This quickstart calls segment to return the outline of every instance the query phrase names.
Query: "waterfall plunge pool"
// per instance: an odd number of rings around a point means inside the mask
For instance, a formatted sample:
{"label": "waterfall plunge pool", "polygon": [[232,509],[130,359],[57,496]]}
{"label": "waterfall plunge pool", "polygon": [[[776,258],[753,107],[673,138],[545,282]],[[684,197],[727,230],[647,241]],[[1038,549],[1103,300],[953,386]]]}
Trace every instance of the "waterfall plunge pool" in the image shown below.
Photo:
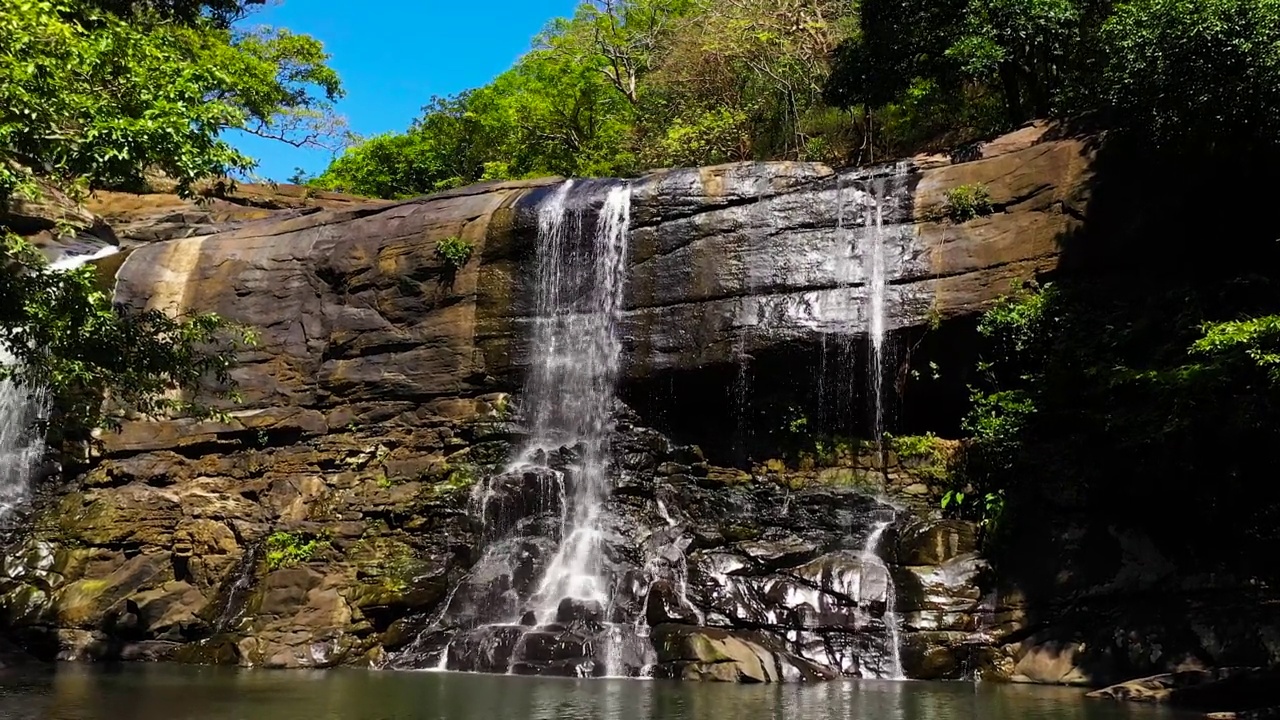
{"label": "waterfall plunge pool", "polygon": [[315,671],[263,671],[167,665],[86,666],[62,665],[31,670],[0,670],[0,720],[544,720],[822,720],[838,718],[846,720],[1167,720],[1196,717],[1158,708],[1087,699],[1080,689],[989,684],[867,681],[840,681],[807,685],[738,685],[622,680],[579,680],[449,673],[343,670]]}

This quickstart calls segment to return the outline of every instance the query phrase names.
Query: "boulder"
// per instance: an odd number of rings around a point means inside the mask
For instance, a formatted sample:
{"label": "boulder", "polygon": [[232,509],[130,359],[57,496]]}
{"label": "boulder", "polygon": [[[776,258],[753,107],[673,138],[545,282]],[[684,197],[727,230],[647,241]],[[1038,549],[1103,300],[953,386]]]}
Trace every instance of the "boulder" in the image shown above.
{"label": "boulder", "polygon": [[1198,670],[1169,673],[1129,681],[1091,692],[1088,697],[1145,703],[1165,704],[1208,712],[1257,714],[1280,706],[1280,670],[1264,668],[1222,668],[1215,670]]}
{"label": "boulder", "polygon": [[694,628],[672,625],[663,625],[652,629],[652,637],[659,664],[658,675],[679,679],[750,683],[804,682],[830,679],[838,675],[837,671],[813,663],[789,652],[767,636],[706,628]]}

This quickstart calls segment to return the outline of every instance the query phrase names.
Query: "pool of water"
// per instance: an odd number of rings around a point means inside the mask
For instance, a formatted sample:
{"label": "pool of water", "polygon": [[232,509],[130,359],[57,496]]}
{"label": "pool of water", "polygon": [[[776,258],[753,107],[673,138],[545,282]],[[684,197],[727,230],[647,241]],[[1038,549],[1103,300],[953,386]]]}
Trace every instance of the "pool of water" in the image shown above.
{"label": "pool of water", "polygon": [[1167,719],[1193,717],[1155,708],[1087,699],[1076,689],[957,683],[846,681],[803,686],[747,686],[623,680],[570,680],[435,673],[356,671],[262,671],[174,666],[129,666],[110,668],[67,666],[33,671],[0,671],[0,720],[383,720],[447,718],[451,720],[802,720],[936,720],[969,719],[1068,720]]}

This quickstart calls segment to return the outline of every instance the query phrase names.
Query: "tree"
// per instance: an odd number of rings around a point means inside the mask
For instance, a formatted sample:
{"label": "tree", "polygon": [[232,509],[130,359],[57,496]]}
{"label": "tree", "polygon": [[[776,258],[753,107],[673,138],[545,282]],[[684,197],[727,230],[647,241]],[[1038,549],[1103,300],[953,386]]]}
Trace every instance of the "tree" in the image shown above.
{"label": "tree", "polygon": [[810,159],[812,134],[805,128],[812,111],[820,107],[823,86],[836,48],[849,31],[850,2],[841,0],[728,0],[721,2],[702,2],[673,31],[665,57],[654,72],[653,83],[671,127],[684,133],[690,127],[711,127],[718,131],[723,123],[708,121],[722,115],[723,110],[747,118],[748,156]]}
{"label": "tree", "polygon": [[317,143],[332,101],[342,93],[336,76],[324,64],[326,57],[315,40],[285,32],[236,34],[200,19],[189,25],[122,17],[67,0],[0,0],[0,113],[0,200],[38,174],[60,185],[88,188],[137,184],[147,169],[158,169],[177,179],[181,193],[189,190],[194,180],[249,169],[253,162],[220,138],[223,132],[234,127],[303,144]]}
{"label": "tree", "polygon": [[1080,107],[1098,112],[1106,124],[1121,128],[1131,137],[1168,149],[1193,148],[1216,150],[1219,155],[1256,153],[1259,149],[1276,149],[1280,135],[1280,0],[1133,0],[1118,6],[1101,31],[1102,47],[1099,76],[1084,78],[1076,93]]}
{"label": "tree", "polygon": [[119,411],[158,416],[174,411],[206,416],[211,411],[196,401],[198,389],[224,395],[235,350],[252,338],[215,315],[199,314],[175,318],[162,313],[113,305],[89,268],[50,273],[41,255],[17,234],[16,202],[60,191],[81,192],[140,183],[147,172],[160,170],[177,181],[179,192],[190,193],[195,181],[250,168],[253,162],[221,138],[227,129],[242,129],[296,144],[317,144],[334,124],[331,104],[342,92],[318,41],[284,31],[233,32],[226,26],[257,0],[140,0],[136,2],[61,0],[0,0],[0,191],[0,342],[17,361],[0,369],[0,375],[45,388],[54,399],[58,418],[54,436],[81,441],[91,429],[112,424]]}
{"label": "tree", "polygon": [[694,0],[592,0],[581,5],[573,20],[555,20],[537,41],[538,45],[587,64],[602,74],[615,89],[633,106],[639,104],[641,78],[651,70],[660,54],[663,42],[677,20],[695,7]]}
{"label": "tree", "polygon": [[256,6],[264,4],[267,0],[91,0],[84,4],[91,8],[108,12],[123,18],[132,18],[149,14],[165,19],[187,24],[203,19],[208,21],[220,28],[230,27],[231,23],[244,17]]}
{"label": "tree", "polygon": [[323,188],[381,197],[404,197],[455,187],[482,180],[519,178],[542,175],[612,175],[634,173],[633,136],[634,108],[603,71],[603,61],[596,55],[585,61],[573,44],[580,27],[553,21],[532,51],[486,86],[446,98],[433,98],[407,132],[370,138],[336,159],[314,183]]}
{"label": "tree", "polygon": [[174,412],[200,417],[211,416],[215,411],[198,400],[200,394],[229,395],[230,372],[237,350],[254,341],[253,332],[233,327],[215,314],[198,314],[176,318],[159,311],[146,311],[114,306],[108,293],[101,290],[93,269],[87,266],[64,272],[49,272],[40,253],[13,234],[0,234],[0,346],[7,348],[17,361],[11,366],[0,366],[0,379],[15,378],[27,386],[45,388],[52,400],[58,419],[50,428],[55,441],[84,441],[95,428],[114,426],[123,412],[159,417]]}

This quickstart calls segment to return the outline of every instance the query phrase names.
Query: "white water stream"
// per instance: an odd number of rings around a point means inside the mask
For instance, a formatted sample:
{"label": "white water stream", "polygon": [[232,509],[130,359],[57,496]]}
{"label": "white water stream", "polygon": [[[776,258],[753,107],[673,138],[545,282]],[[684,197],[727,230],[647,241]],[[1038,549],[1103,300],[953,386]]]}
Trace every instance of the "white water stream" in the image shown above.
{"label": "white water stream", "polygon": [[[38,424],[43,417],[47,405],[44,392],[13,380],[0,380],[0,523],[27,499],[33,473],[44,453],[44,436]],[[0,347],[0,366],[13,363],[13,357]]]}
{"label": "white water stream", "polygon": [[[48,411],[47,393],[41,388],[35,388],[14,380],[0,380],[0,524],[29,498],[33,475],[45,452],[44,429],[41,424]],[[59,246],[59,255],[50,262],[47,271],[58,272],[67,271],[118,252],[119,248],[103,243],[70,243]],[[0,366],[9,365],[15,361],[11,353],[0,345]]]}
{"label": "white water stream", "polygon": [[574,232],[581,226],[580,218],[573,222],[565,204],[572,186],[569,181],[539,209],[537,313],[533,350],[533,370],[523,399],[533,418],[531,442],[520,455],[527,464],[536,453],[569,446],[579,452],[562,484],[561,542],[535,594],[540,622],[551,623],[563,598],[598,602],[603,609],[609,605],[609,589],[604,566],[602,522],[609,493],[610,435],[613,429],[612,411],[621,350],[618,334],[630,218],[630,186],[625,184],[610,188],[601,207],[590,247],[575,246]]}

